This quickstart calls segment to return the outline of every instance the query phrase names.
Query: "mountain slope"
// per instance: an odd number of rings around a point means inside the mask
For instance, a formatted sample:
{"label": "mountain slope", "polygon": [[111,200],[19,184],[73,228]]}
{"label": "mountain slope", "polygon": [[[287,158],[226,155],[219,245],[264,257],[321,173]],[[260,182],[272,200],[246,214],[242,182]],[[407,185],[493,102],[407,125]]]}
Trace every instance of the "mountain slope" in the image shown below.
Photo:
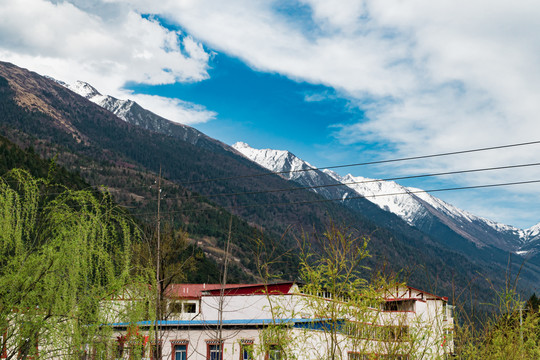
{"label": "mountain slope", "polygon": [[[399,216],[409,223],[429,233],[429,229],[425,225],[429,217],[435,217],[455,232],[481,247],[489,245],[508,251],[516,252],[527,243],[526,238],[527,231],[492,221],[472,214],[460,209],[416,188],[404,187],[392,181],[383,181],[361,177],[356,177],[349,174],[343,177],[331,171],[325,171],[341,183],[345,184],[357,194],[365,197],[382,208]],[[381,196],[385,194],[399,194],[401,195]]]}
{"label": "mountain slope", "polygon": [[78,81],[74,84],[70,85],[58,80],[57,82],[85,98],[108,110],[126,122],[152,131],[169,135],[189,143],[195,145],[211,150],[215,150],[219,149],[230,150],[228,146],[219,141],[209,137],[194,128],[181,124],[170,121],[152,112],[145,109],[135,102],[131,100],[120,100],[108,95],[103,95],[96,89],[86,82]]}
{"label": "mountain slope", "polygon": [[[364,199],[354,199],[354,209],[335,202],[328,202],[320,195],[307,190],[281,191],[275,189],[298,187],[279,176],[273,175],[226,145],[202,135],[197,142],[184,141],[181,133],[168,133],[162,128],[149,130],[129,123],[50,79],[6,63],[0,63],[0,109],[3,115],[0,119],[0,130],[14,142],[31,144],[40,152],[49,156],[58,154],[58,161],[81,173],[92,185],[106,185],[118,193],[122,203],[143,216],[152,217],[155,213],[154,195],[144,192],[152,183],[160,167],[168,180],[163,212],[173,222],[199,232],[198,241],[218,249],[226,241],[229,216],[225,210],[230,210],[239,217],[232,217],[239,227],[247,222],[256,227],[237,234],[235,229],[233,240],[238,251],[238,262],[255,264],[257,254],[249,240],[262,237],[274,239],[281,248],[296,246],[294,236],[300,236],[303,229],[320,234],[331,220],[356,229],[358,234],[371,236],[370,248],[372,255],[367,264],[375,269],[390,268],[394,270],[410,268],[409,284],[435,292],[451,294],[455,285],[465,290],[477,273],[485,273],[498,286],[502,286],[504,269],[499,258],[504,256],[496,252],[497,262],[480,258],[474,261],[412,227],[395,215],[382,210],[376,205]],[[524,272],[526,278],[536,282],[540,271],[532,269]],[[287,275],[295,277],[290,263],[279,270]],[[478,285],[480,296],[486,296],[489,284]],[[195,202],[199,192],[212,201]],[[293,226],[282,240],[277,236]],[[328,181],[336,181],[326,174]],[[170,124],[173,129],[183,128]],[[213,241],[204,243],[209,236]]]}
{"label": "mountain slope", "polygon": [[[255,149],[244,143],[237,143],[232,146],[251,160],[268,169],[275,172],[285,171],[283,177],[297,182],[330,199],[341,199],[351,207],[354,203],[345,200],[357,197],[364,197],[384,210],[395,214],[407,222],[452,248],[463,251],[470,248],[463,239],[467,240],[479,248],[496,248],[506,252],[512,252],[522,255],[536,253],[540,249],[533,245],[540,232],[540,227],[523,230],[479,217],[451,205],[419,189],[404,187],[392,181],[384,181],[356,176],[349,174],[343,177],[330,170],[306,170],[314,167],[287,151],[267,149]],[[330,184],[334,184],[331,188],[322,187]]]}

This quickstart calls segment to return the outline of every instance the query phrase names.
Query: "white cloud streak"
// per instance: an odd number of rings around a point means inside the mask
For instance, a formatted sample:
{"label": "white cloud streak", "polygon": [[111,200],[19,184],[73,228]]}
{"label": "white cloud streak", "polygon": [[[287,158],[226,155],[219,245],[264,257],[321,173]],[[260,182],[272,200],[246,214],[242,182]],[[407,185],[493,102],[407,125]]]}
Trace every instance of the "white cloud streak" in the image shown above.
{"label": "white cloud streak", "polygon": [[[310,11],[306,24],[295,23],[295,15],[287,16],[287,11],[276,11],[284,2],[237,0],[162,1],[157,4],[135,1],[121,1],[144,11],[165,14],[179,23],[189,32],[215,49],[240,58],[257,70],[280,73],[293,79],[331,86],[365,111],[367,117],[354,124],[338,124],[335,136],[344,144],[375,142],[389,143],[394,151],[380,155],[388,157],[440,152],[534,140],[538,140],[540,132],[540,24],[540,2],[527,0],[512,2],[497,0],[411,0],[353,0],[336,3],[322,0],[302,0],[297,3]],[[393,171],[412,172],[470,167],[481,167],[537,161],[538,148],[526,147],[465,157],[443,158]],[[453,181],[462,184],[471,184],[540,178],[540,170],[531,168],[525,171],[465,176]],[[528,190],[533,198],[540,198],[535,187],[515,187],[506,191],[520,193]]]}
{"label": "white cloud streak", "polygon": [[204,106],[176,99],[153,95],[137,94],[132,92],[128,92],[121,98],[128,98],[136,102],[144,108],[151,109],[154,113],[171,121],[188,125],[204,123],[214,119],[217,117],[217,113],[206,109]]}
{"label": "white cloud streak", "polygon": [[[394,151],[381,155],[387,157],[440,152],[525,141],[537,140],[540,133],[540,24],[540,2],[531,0],[508,1],[498,0],[343,0],[338,3],[325,0],[271,1],[235,0],[166,0],[151,2],[144,0],[117,0],[95,1],[91,7],[78,0],[72,0],[77,6],[62,2],[54,4],[38,0],[11,0],[0,5],[0,56],[70,82],[74,73],[112,95],[128,80],[154,84],[207,79],[208,55],[198,42],[189,37],[163,28],[156,22],[140,17],[141,13],[158,14],[181,25],[191,35],[214,49],[238,57],[257,70],[282,74],[292,79],[330,86],[364,110],[366,117],[353,124],[334,124],[335,135],[344,145],[371,142],[387,143]],[[486,166],[537,161],[538,148],[517,148],[511,151],[487,153],[472,157],[439,159],[403,169],[404,172]],[[540,171],[530,169],[522,173],[479,175],[454,179],[462,184],[519,179],[540,178]],[[533,188],[529,188],[533,197],[539,197]],[[104,5],[117,11],[103,11]],[[304,11],[301,18],[292,11]]]}
{"label": "white cloud streak", "polygon": [[[2,59],[70,83],[83,79],[108,94],[119,97],[122,87],[128,82],[151,84],[170,84],[178,82],[197,82],[208,78],[208,62],[210,54],[205,51],[202,46],[191,37],[176,31],[170,31],[151,18],[147,17],[124,5],[94,1],[61,2],[54,3],[41,0],[5,0],[0,5],[0,55]],[[154,101],[146,103],[158,105],[160,110],[164,110],[175,119],[181,119],[185,114],[185,123],[207,121],[210,117],[206,110],[191,106],[188,111],[184,103],[174,100]]]}

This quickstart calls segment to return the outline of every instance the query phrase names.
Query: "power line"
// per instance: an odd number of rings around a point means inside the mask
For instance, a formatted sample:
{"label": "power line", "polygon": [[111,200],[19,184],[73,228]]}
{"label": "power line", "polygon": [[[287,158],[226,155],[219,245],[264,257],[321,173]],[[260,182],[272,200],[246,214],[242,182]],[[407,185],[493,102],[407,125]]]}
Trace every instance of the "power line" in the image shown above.
{"label": "power line", "polygon": [[222,197],[244,195],[254,195],[258,194],[282,192],[301,190],[310,190],[314,189],[336,187],[360,184],[401,180],[441,176],[469,173],[517,168],[540,166],[540,163],[529,163],[527,164],[511,165],[495,167],[472,169],[425,174],[415,175],[387,178],[379,179],[373,179],[361,181],[349,182],[332,184],[309,186],[305,186],[267,190],[246,192],[224,193],[211,194],[191,196],[173,197],[174,198],[169,197],[168,199],[180,199],[187,198],[192,199],[203,198]]}
{"label": "power line", "polygon": [[188,181],[178,182],[182,185],[187,185],[226,180],[230,180],[242,178],[260,177],[264,176],[304,172],[328,169],[332,169],[379,164],[406,161],[415,160],[438,157],[470,153],[516,147],[538,144],[540,144],[540,139],[539,141],[535,141],[503,145],[488,147],[457,151],[424,155],[390,159],[380,160],[367,162],[355,163],[339,165],[323,167],[315,167],[304,169],[285,171],[270,172],[262,174],[246,175],[227,177],[207,179],[187,182]]}
{"label": "power line", "polygon": [[[169,197],[167,198],[173,200],[178,199],[195,199],[202,198],[225,197],[243,195],[252,195],[302,190],[310,190],[322,188],[327,188],[361,184],[391,181],[412,179],[452,175],[468,173],[474,173],[479,172],[500,170],[529,167],[540,166],[540,163],[525,163],[527,164],[509,165],[495,167],[481,168],[443,172],[404,176],[378,179],[372,179],[360,181],[320,185],[310,186],[304,186],[285,188],[267,190],[244,192],[221,193],[190,196],[188,195],[176,197]],[[63,193],[47,193],[42,196],[54,195],[58,195]],[[131,187],[121,188],[119,189],[131,189]]]}
{"label": "power line", "polygon": [[[439,153],[424,155],[382,160],[366,162],[346,164],[323,167],[312,167],[307,169],[303,169],[286,171],[277,171],[273,172],[268,170],[264,173],[215,178],[191,181],[173,181],[177,184],[183,186],[211,182],[225,180],[231,180],[245,178],[251,178],[292,173],[314,171],[328,169],[333,169],[351,167],[372,165],[397,162],[423,159],[471,153],[508,148],[532,145],[540,144],[540,140],[534,141],[518,143],[473,149]],[[150,187],[155,184],[129,187],[129,189],[137,189]],[[91,187],[99,188],[100,186],[96,185]]]}
{"label": "power line", "polygon": [[[261,174],[245,175],[208,179],[193,181],[170,181],[182,186],[224,180],[230,180],[243,178],[258,177],[291,173],[350,167],[358,166],[379,164],[413,160],[454,155],[508,148],[538,144],[540,144],[540,141],[535,141],[503,145],[450,152],[401,158],[380,160],[376,161],[359,163],[345,164],[326,167],[312,168],[287,171],[281,171],[273,172],[269,171]],[[434,176],[438,176],[472,172],[495,170],[515,167],[536,166],[539,163],[532,163],[530,164],[516,165],[479,169],[466,170],[453,172],[447,172],[432,174],[416,175],[383,179],[373,181],[389,181]],[[242,193],[232,193],[230,194],[216,194],[197,196],[198,197],[229,196],[241,194]],[[149,188],[156,184],[145,185],[130,187],[123,187],[124,190],[131,189]],[[84,190],[92,188],[99,189],[104,187],[101,185],[92,185],[80,190]],[[273,192],[286,191],[291,189],[277,189],[273,191],[263,191],[266,192]],[[309,189],[318,187],[298,187],[292,189]],[[343,184],[333,184],[327,186],[340,186]],[[245,194],[254,194],[262,192],[248,192]],[[49,193],[49,195],[53,195],[57,193]]]}
{"label": "power line", "polygon": [[[362,195],[354,196],[343,199],[343,198],[324,199],[304,201],[294,202],[287,202],[263,204],[249,204],[226,207],[222,207],[215,209],[198,209],[183,211],[167,211],[162,213],[172,214],[173,213],[199,212],[222,209],[225,210],[233,210],[245,208],[288,206],[295,205],[301,205],[339,201],[345,201],[357,199],[381,197],[386,196],[392,196],[422,193],[429,193],[449,191],[465,190],[496,187],[520,185],[538,183],[540,183],[540,179],[538,180],[533,180],[513,182],[489,184],[466,186],[436,189],[422,190],[411,190],[404,192],[400,192],[384,194]],[[153,214],[155,213],[132,213],[132,215],[139,216]]]}

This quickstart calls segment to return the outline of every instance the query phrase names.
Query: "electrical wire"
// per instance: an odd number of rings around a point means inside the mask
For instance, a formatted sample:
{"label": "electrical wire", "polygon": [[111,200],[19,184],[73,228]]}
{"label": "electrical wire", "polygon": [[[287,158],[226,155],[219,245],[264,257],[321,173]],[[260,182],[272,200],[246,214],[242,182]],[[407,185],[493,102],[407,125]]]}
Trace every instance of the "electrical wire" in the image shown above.
{"label": "electrical wire", "polygon": [[292,173],[314,171],[328,169],[333,169],[351,167],[371,165],[396,162],[415,160],[438,157],[470,153],[516,147],[531,145],[540,144],[540,140],[538,141],[533,141],[488,147],[440,153],[425,155],[407,157],[391,159],[380,160],[367,162],[355,163],[339,165],[323,167],[314,167],[306,169],[301,169],[295,170],[270,172],[262,174],[246,175],[208,179],[193,181],[184,181],[178,183],[182,185],[187,185],[203,183],[216,181],[237,179],[244,178],[259,177],[273,175],[288,174]]}
{"label": "electrical wire", "polygon": [[[352,185],[402,180],[422,178],[442,176],[489,171],[511,169],[529,167],[540,166],[540,163],[528,163],[526,164],[510,165],[494,167],[462,170],[434,173],[414,175],[377,179],[372,179],[360,181],[340,183],[311,186],[304,186],[285,188],[267,190],[244,192],[221,193],[191,196],[187,195],[175,197],[168,197],[169,200],[192,199],[206,198],[225,197],[244,195],[255,195],[269,193],[273,193],[303,190],[311,190],[323,188],[329,188]],[[63,193],[47,193],[45,194],[41,194],[42,196],[59,195]],[[123,189],[121,190],[131,189],[131,187],[126,188],[113,188],[116,189]]]}
{"label": "electrical wire", "polygon": [[[266,207],[272,207],[298,205],[302,205],[338,201],[347,201],[357,199],[363,199],[387,196],[393,196],[422,193],[429,193],[449,191],[467,190],[476,189],[509,186],[540,183],[540,179],[538,180],[532,180],[501,183],[477,185],[457,187],[423,190],[411,190],[404,192],[400,192],[384,194],[363,195],[353,196],[344,199],[342,198],[324,199],[304,201],[294,202],[287,202],[263,204],[248,204],[225,207],[187,210],[169,211],[163,211],[162,214],[182,213],[211,211],[220,210],[234,210],[247,208]],[[149,212],[147,213],[133,213],[131,214],[137,216],[148,215],[155,215],[155,212]]]}
{"label": "electrical wire", "polygon": [[401,180],[431,177],[453,175],[466,173],[470,173],[518,168],[540,166],[540,163],[526,163],[528,164],[511,165],[495,167],[463,170],[435,173],[386,178],[380,179],[372,179],[360,181],[311,186],[305,186],[256,191],[246,192],[224,193],[211,194],[191,196],[171,197],[167,199],[183,199],[190,198],[188,199],[206,198],[223,197],[245,195],[251,195],[302,190],[309,190],[334,187],[346,186],[360,184],[383,182]]}
{"label": "electrical wire", "polygon": [[[455,155],[494,150],[540,144],[540,140],[534,141],[479,148],[432,154],[407,157],[381,160],[368,162],[346,164],[323,167],[314,167],[306,169],[302,169],[286,171],[268,171],[264,173],[215,178],[191,181],[173,181],[179,185],[183,186],[218,181],[260,177],[274,175],[287,174],[299,172],[303,172],[351,167],[372,165],[397,162],[423,159]],[[153,184],[145,185],[123,188],[126,189],[132,189],[147,188],[153,186]],[[89,188],[97,188],[102,187],[99,185],[94,185]]]}

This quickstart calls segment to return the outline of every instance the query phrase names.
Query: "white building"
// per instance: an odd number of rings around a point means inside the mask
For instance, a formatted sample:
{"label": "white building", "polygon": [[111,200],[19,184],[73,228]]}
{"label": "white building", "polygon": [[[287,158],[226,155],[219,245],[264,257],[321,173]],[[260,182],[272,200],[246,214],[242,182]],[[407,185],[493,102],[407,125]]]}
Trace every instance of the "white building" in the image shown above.
{"label": "white building", "polygon": [[119,322],[112,324],[115,332],[114,348],[102,353],[89,349],[89,358],[108,358],[125,359],[156,358],[176,360],[193,359],[230,360],[265,359],[296,359],[300,360],[327,359],[332,356],[336,359],[446,359],[453,351],[453,320],[451,308],[447,303],[448,299],[406,286],[399,286],[381,291],[381,301],[357,313],[340,311],[332,318],[326,310],[345,308],[347,303],[304,294],[295,282],[266,285],[258,284],[230,285],[221,290],[219,285],[199,284],[173,285],[167,292],[168,319],[158,322],[158,340],[156,349],[154,322],[149,321],[132,324]]}

